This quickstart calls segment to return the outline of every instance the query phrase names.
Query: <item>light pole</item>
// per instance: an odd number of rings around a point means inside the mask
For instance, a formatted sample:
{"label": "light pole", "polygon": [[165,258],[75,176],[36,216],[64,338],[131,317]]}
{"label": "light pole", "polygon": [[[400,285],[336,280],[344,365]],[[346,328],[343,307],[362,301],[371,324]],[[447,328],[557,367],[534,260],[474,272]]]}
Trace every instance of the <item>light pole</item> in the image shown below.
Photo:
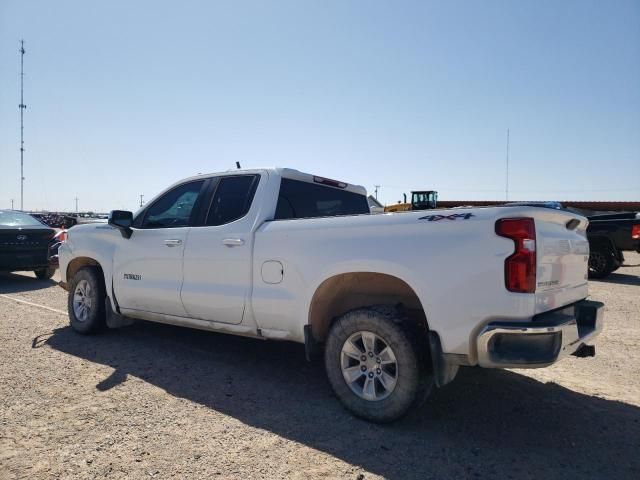
{"label": "light pole", "polygon": [[21,65],[20,102],[19,106],[20,112],[20,152],[21,174],[21,188],[20,209],[24,210],[24,169],[24,109],[26,109],[26,105],[24,103],[24,76],[23,61],[25,52],[24,45],[24,40],[21,40],[21,46],[20,50],[21,56]]}
{"label": "light pole", "polygon": [[509,199],[509,154],[510,132],[508,127],[507,131],[507,135],[506,156],[506,184],[505,188],[506,198],[507,202]]}

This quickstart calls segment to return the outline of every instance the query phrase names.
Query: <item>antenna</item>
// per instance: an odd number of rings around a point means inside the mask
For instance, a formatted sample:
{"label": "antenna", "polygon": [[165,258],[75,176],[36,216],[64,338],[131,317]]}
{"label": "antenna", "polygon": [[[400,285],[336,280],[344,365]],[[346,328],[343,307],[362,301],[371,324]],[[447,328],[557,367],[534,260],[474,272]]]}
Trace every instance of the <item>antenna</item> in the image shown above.
{"label": "antenna", "polygon": [[241,167],[240,162],[237,161],[236,163],[235,161],[237,169],[241,169]]}
{"label": "antenna", "polygon": [[507,130],[507,135],[506,156],[506,199],[508,202],[509,198],[509,142],[510,140],[509,133],[510,135],[509,128]]}
{"label": "antenna", "polygon": [[374,192],[376,201],[378,198],[378,189],[382,186],[378,185],[374,185],[375,189]]}
{"label": "antenna", "polygon": [[21,40],[21,46],[20,50],[21,56],[21,95],[19,107],[20,111],[20,151],[21,173],[21,187],[20,210],[24,210],[24,206],[23,202],[24,198],[24,179],[25,181],[24,172],[24,139],[23,135],[24,127],[23,121],[24,113],[24,109],[26,109],[26,105],[24,104],[23,87],[24,76],[23,61],[25,52],[24,45],[24,40]]}
{"label": "antenna", "polygon": [[143,200],[144,195],[142,194],[140,194],[140,207],[142,207],[144,203]]}
{"label": "antenna", "polygon": [[14,210],[14,199],[12,199],[14,198],[10,199],[11,203],[11,210]]}

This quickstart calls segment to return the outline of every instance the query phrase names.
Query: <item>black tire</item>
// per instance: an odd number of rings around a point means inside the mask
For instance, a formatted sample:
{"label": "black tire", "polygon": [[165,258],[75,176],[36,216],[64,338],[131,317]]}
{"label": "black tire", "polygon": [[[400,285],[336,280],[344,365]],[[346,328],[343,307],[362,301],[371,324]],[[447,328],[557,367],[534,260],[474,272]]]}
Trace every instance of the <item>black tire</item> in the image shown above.
{"label": "black tire", "polygon": [[610,246],[606,245],[596,245],[590,250],[589,265],[589,278],[600,279],[607,276],[615,270],[617,262],[615,256],[615,254]]}
{"label": "black tire", "polygon": [[55,273],[56,268],[54,267],[48,267],[50,268],[46,268],[35,270],[34,271],[34,272],[37,278],[41,280],[48,280],[52,278]]}
{"label": "black tire", "polygon": [[[71,327],[77,332],[83,334],[92,334],[104,328],[106,316],[105,313],[105,300],[106,296],[103,277],[101,272],[97,267],[91,266],[81,268],[77,271],[69,283],[68,306],[68,313]],[[89,309],[81,310],[79,315],[74,307],[74,296],[75,298],[78,292],[78,298],[85,297],[90,300]],[[86,295],[80,295],[80,291],[76,292],[79,287],[86,292]],[[85,288],[88,284],[89,289]]]}
{"label": "black tire", "polygon": [[[346,408],[356,416],[377,423],[391,422],[401,417],[411,409],[420,406],[431,391],[434,382],[428,358],[428,348],[425,341],[421,341],[419,331],[411,332],[410,324],[398,309],[385,306],[374,306],[351,311],[338,318],[331,327],[325,347],[325,366],[329,381],[337,397]],[[356,362],[354,366],[348,365],[349,369],[357,367],[363,369],[363,363],[343,355],[342,351],[347,341],[356,337],[361,332],[370,332],[377,336],[373,351],[379,343],[382,352],[385,345],[391,348],[395,358],[395,387],[389,392],[375,375],[372,380],[374,397],[382,390],[380,399],[363,399],[365,387],[362,385],[362,392],[356,394],[359,382],[348,384],[343,374],[343,361]],[[362,374],[362,383],[367,382],[367,377],[372,375],[371,369]],[[368,354],[367,348],[363,346],[362,352],[366,352],[362,358]],[[357,368],[353,372],[357,374]]]}

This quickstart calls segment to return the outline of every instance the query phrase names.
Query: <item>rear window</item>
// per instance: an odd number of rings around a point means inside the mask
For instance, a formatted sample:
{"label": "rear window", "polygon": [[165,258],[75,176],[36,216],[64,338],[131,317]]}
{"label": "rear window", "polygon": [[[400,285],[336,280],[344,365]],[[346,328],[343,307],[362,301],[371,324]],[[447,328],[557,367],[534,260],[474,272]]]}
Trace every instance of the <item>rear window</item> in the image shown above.
{"label": "rear window", "polygon": [[281,183],[275,216],[275,220],[332,216],[356,215],[370,213],[366,196],[335,188],[283,178]]}
{"label": "rear window", "polygon": [[13,211],[0,211],[0,226],[9,227],[17,227],[40,226],[44,224],[38,220],[30,215],[21,212]]}

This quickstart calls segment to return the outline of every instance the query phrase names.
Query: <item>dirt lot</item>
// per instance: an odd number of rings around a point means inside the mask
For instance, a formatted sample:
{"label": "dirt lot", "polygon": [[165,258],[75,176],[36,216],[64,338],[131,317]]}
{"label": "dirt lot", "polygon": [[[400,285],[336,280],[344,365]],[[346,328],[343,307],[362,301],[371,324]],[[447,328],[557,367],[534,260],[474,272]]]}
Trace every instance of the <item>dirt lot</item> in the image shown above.
{"label": "dirt lot", "polygon": [[306,364],[301,346],[240,338],[145,323],[93,337],[82,337],[70,331],[66,316],[66,294],[52,281],[38,281],[27,274],[11,274],[0,279],[0,478],[380,478],[640,478],[640,255],[629,254],[627,265],[604,281],[590,283],[592,298],[607,303],[605,331],[597,344],[597,357],[588,359],[569,358],[552,368],[529,371],[486,371],[471,368],[461,372],[455,382],[433,394],[423,408],[391,426],[377,426],[352,418],[333,398],[321,364]]}

